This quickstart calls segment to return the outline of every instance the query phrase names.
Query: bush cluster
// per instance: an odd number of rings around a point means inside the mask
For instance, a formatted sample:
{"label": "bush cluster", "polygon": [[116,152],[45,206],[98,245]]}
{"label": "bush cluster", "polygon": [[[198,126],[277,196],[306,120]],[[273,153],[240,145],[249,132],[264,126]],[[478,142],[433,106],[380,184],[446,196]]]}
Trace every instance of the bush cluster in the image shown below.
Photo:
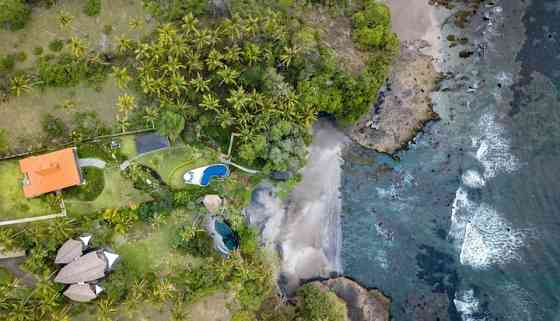
{"label": "bush cluster", "polygon": [[100,14],[101,10],[101,0],[87,0],[84,9],[84,13],[89,16],[96,16]]}
{"label": "bush cluster", "polygon": [[0,27],[10,30],[18,30],[23,28],[29,19],[31,12],[30,8],[26,1],[22,0],[0,0]]}

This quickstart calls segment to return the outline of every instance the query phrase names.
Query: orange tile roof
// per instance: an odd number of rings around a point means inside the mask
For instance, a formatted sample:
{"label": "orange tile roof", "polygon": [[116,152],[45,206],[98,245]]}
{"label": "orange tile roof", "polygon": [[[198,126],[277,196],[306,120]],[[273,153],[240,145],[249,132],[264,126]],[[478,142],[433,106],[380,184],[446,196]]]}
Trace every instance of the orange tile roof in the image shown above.
{"label": "orange tile roof", "polygon": [[24,195],[28,198],[35,197],[50,192],[81,184],[81,175],[77,159],[75,148],[68,148],[62,150],[23,159],[19,162],[21,171],[25,174],[23,189]]}

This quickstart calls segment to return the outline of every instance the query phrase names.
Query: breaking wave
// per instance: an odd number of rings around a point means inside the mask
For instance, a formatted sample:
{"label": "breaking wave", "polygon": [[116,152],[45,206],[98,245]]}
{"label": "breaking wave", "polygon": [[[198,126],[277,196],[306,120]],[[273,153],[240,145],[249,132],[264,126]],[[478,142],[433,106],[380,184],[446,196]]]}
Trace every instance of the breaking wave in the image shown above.
{"label": "breaking wave", "polygon": [[459,292],[456,293],[453,302],[458,312],[461,314],[462,320],[467,321],[483,321],[487,320],[485,316],[481,313],[479,300],[475,297],[474,292],[471,288],[470,290]]}

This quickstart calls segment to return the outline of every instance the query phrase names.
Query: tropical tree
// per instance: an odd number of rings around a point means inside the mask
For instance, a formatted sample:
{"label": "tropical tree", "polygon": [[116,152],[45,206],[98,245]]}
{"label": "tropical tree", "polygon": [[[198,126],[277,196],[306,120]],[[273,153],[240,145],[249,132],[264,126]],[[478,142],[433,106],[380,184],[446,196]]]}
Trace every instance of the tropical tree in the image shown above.
{"label": "tropical tree", "polygon": [[70,49],[72,54],[77,58],[82,58],[85,54],[87,47],[85,42],[81,39],[77,37],[71,37],[69,44]]}
{"label": "tropical tree", "polygon": [[116,80],[117,85],[121,90],[127,88],[128,84],[132,79],[133,78],[129,75],[127,67],[123,67],[113,66],[112,69],[112,73]]}
{"label": "tropical tree", "polygon": [[287,67],[289,67],[292,62],[295,58],[299,52],[299,49],[296,47],[284,47],[284,50],[280,57],[281,62]]}
{"label": "tropical tree", "polygon": [[122,95],[118,97],[117,107],[119,111],[119,112],[123,114],[125,118],[129,118],[128,117],[129,112],[131,112],[136,108],[135,97],[127,94]]}
{"label": "tropical tree", "polygon": [[58,11],[57,20],[61,29],[65,29],[69,27],[72,22],[73,22],[74,18],[71,14],[63,10]]}
{"label": "tropical tree", "polygon": [[17,97],[18,97],[23,93],[28,91],[31,90],[31,82],[29,78],[25,74],[21,74],[13,77],[10,81],[10,89],[11,93]]}
{"label": "tropical tree", "polygon": [[218,98],[213,94],[208,93],[204,95],[200,104],[201,107],[207,110],[216,111],[214,112],[219,112],[220,104],[220,102]]}
{"label": "tropical tree", "polygon": [[163,113],[159,123],[158,128],[161,134],[168,136],[172,142],[176,142],[175,141],[183,130],[185,125],[185,120],[182,115],[168,110]]}
{"label": "tropical tree", "polygon": [[257,44],[253,43],[248,43],[244,48],[243,52],[243,56],[249,65],[253,65],[258,62],[260,54],[261,54],[261,49]]}
{"label": "tropical tree", "polygon": [[158,118],[159,114],[158,109],[154,107],[147,107],[144,112],[145,112],[143,119],[150,124],[152,128],[155,128],[155,122]]}
{"label": "tropical tree", "polygon": [[233,69],[226,65],[221,69],[217,71],[218,76],[223,80],[220,83],[220,85],[224,83],[227,85],[237,85],[236,79],[240,76],[240,74],[237,70]]}
{"label": "tropical tree", "polygon": [[207,92],[210,90],[209,86],[210,80],[206,80],[202,77],[200,73],[197,73],[197,77],[192,79],[191,79],[190,83],[198,94],[199,93]]}

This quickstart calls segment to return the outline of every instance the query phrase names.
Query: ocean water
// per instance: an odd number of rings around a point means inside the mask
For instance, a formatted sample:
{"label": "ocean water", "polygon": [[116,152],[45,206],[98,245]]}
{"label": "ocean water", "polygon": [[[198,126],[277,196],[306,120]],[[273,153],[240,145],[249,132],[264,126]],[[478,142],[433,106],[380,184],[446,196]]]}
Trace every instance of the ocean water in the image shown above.
{"label": "ocean water", "polygon": [[463,31],[478,50],[472,59],[458,59],[456,49],[449,49],[443,71],[452,74],[443,84],[448,90],[434,94],[435,108],[443,120],[428,125],[407,150],[399,153],[400,161],[353,145],[345,149],[342,176],[342,261],[344,273],[369,287],[379,288],[393,299],[391,315],[398,321],[442,321],[446,320],[483,321],[560,321],[560,104],[558,94],[560,83],[560,1],[532,1],[508,0],[486,5],[469,29]]}

